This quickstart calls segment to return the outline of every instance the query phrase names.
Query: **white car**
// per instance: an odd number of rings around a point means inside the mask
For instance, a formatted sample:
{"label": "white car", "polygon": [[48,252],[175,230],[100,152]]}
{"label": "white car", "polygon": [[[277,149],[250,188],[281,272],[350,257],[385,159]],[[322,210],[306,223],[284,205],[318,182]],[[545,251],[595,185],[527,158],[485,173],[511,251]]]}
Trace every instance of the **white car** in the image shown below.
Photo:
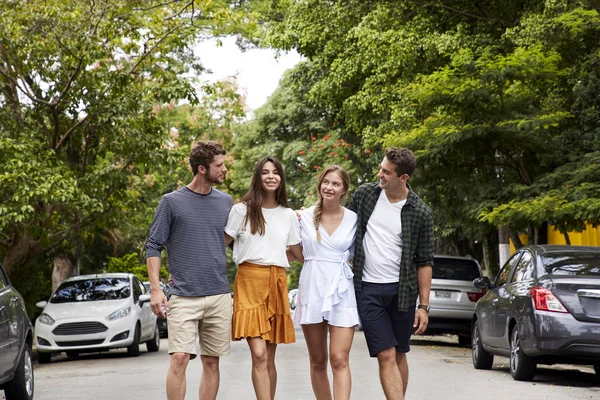
{"label": "white car", "polygon": [[48,302],[42,301],[35,304],[44,310],[37,319],[35,325],[35,337],[39,363],[50,363],[52,353],[65,351],[68,357],[76,357],[83,352],[96,352],[116,348],[127,348],[127,356],[139,356],[139,344],[145,342],[149,352],[157,352],[160,346],[160,338],[155,316],[150,307],[150,296],[142,282],[136,275],[125,273],[113,273],[109,274],[85,275],[69,278],[58,287]]}

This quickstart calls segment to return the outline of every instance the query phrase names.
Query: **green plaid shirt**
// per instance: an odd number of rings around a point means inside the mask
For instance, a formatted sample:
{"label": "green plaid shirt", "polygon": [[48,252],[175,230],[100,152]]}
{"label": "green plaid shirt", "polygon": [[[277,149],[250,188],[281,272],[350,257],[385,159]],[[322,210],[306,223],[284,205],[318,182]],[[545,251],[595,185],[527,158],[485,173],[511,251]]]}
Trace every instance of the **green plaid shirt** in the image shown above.
{"label": "green plaid shirt", "polygon": [[[434,246],[433,223],[433,215],[431,209],[408,186],[409,192],[406,203],[401,212],[402,240],[402,252],[399,277],[398,298],[398,311],[407,311],[410,307],[414,307],[418,296],[417,268],[425,266],[433,266]],[[354,194],[348,208],[358,214],[354,259],[353,264],[355,289],[360,292],[362,284],[362,274],[366,257],[363,245],[363,241],[369,219],[376,205],[382,190],[377,183],[367,183],[360,186]]]}

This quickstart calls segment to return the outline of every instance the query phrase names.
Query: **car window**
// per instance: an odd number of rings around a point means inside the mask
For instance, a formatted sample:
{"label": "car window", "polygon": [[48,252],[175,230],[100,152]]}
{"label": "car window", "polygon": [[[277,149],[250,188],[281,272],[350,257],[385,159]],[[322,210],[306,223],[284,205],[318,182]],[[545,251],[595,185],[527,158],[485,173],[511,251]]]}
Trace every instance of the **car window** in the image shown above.
{"label": "car window", "polygon": [[586,276],[600,276],[600,253],[596,252],[582,252],[557,252],[545,253],[542,257],[542,261],[548,274],[559,275]]}
{"label": "car window", "polygon": [[522,256],[515,268],[515,271],[511,279],[511,282],[518,282],[528,280],[532,278],[534,270],[533,259],[531,253],[525,251]]}
{"label": "car window", "polygon": [[[133,281],[133,289],[134,301],[138,301],[140,295],[144,293],[143,285],[138,279],[134,278]],[[138,283],[139,281],[139,285]]]}
{"label": "car window", "polygon": [[150,292],[143,283],[140,279],[136,278],[135,279],[135,283],[140,289],[142,294],[149,294]]}
{"label": "car window", "polygon": [[511,257],[504,266],[498,274],[493,285],[497,287],[504,285],[509,280],[510,273],[513,268],[517,263],[522,253],[517,253]]}
{"label": "car window", "polygon": [[0,265],[0,290],[8,286],[8,280],[2,267]]}
{"label": "car window", "polygon": [[68,281],[62,283],[50,299],[51,303],[81,302],[92,301],[111,300],[126,299],[131,295],[129,278],[94,278],[91,279]]}
{"label": "car window", "polygon": [[481,277],[480,270],[476,261],[467,259],[453,258],[441,258],[436,257],[434,260],[433,278],[442,279],[463,280],[472,281],[477,278]]}

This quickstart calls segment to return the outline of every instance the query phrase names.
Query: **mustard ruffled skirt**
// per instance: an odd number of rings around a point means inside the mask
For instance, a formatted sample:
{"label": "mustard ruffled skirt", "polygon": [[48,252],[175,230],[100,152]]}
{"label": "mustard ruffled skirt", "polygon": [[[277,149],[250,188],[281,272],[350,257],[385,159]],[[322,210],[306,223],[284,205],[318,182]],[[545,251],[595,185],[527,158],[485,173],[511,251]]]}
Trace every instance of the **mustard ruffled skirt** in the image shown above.
{"label": "mustard ruffled skirt", "polygon": [[232,340],[240,340],[246,338],[255,338],[259,337],[272,344],[287,344],[295,342],[295,336],[288,297],[286,269],[278,266],[262,266],[244,262],[238,266],[234,287],[234,292],[232,326]]}

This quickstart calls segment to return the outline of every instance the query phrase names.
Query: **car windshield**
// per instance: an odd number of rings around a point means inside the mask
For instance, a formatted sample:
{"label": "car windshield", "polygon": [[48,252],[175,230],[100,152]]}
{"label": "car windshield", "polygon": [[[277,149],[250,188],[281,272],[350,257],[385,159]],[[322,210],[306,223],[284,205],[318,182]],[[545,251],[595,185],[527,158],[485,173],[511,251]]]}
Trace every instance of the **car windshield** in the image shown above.
{"label": "car windshield", "polygon": [[435,258],[434,261],[433,274],[433,278],[438,279],[463,280],[471,281],[481,276],[476,262],[470,260],[447,258]]}
{"label": "car windshield", "polygon": [[95,279],[77,280],[64,282],[59,287],[50,300],[51,303],[82,302],[91,301],[112,300],[127,299],[130,295],[130,284],[128,278],[93,278]]}
{"label": "car windshield", "polygon": [[584,252],[557,253],[547,253],[542,256],[542,260],[546,270],[549,274],[558,275],[589,276],[600,276],[600,253],[592,252],[588,253]]}

